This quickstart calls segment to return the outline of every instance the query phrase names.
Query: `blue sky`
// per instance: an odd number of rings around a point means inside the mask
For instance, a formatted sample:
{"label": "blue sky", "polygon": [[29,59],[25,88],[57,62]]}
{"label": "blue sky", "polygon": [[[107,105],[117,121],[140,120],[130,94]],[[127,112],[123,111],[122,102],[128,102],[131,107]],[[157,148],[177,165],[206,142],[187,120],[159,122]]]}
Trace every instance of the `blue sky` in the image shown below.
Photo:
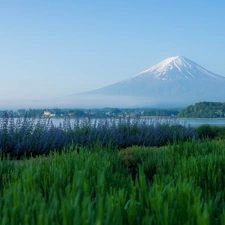
{"label": "blue sky", "polygon": [[49,98],[66,95],[78,92],[93,90],[128,78],[171,56],[182,55],[198,63],[207,69],[220,75],[225,75],[225,1],[194,0],[184,1],[166,0],[130,1],[126,0],[104,1],[97,0],[93,1],[60,0],[0,0],[0,74],[1,78],[0,87],[0,99],[36,99]]}

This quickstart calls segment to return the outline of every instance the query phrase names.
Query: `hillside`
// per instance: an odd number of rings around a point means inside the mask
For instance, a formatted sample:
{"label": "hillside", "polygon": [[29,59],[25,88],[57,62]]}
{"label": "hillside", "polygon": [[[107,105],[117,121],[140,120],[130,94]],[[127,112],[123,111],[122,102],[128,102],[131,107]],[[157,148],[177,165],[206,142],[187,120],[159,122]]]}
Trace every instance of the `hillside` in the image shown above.
{"label": "hillside", "polygon": [[217,102],[200,102],[193,105],[191,105],[180,111],[180,112],[178,115],[178,117],[192,118],[225,118],[225,103]]}

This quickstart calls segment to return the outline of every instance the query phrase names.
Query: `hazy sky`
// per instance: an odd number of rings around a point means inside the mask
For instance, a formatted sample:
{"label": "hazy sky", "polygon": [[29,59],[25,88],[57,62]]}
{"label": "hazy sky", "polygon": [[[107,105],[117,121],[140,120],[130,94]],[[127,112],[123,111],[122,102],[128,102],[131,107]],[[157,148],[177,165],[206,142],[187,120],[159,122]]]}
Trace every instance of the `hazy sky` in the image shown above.
{"label": "hazy sky", "polygon": [[207,69],[220,75],[225,75],[225,1],[199,0],[180,0],[176,1],[170,0],[145,0],[141,1],[121,0],[91,0],[87,1],[83,0],[0,0],[0,41],[1,45],[0,52],[0,99],[19,99],[23,98],[34,99],[49,98],[66,95],[78,92],[93,90],[128,78],[171,56],[182,55],[198,63]]}

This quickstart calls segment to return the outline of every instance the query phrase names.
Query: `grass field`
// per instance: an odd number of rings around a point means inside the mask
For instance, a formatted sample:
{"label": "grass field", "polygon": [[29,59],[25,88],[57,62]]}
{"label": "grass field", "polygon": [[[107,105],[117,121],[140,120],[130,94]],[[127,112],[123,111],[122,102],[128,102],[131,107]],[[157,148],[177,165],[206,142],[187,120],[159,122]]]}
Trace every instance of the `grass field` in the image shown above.
{"label": "grass field", "polygon": [[214,140],[193,140],[186,142],[180,142],[163,146],[158,148],[133,146],[120,150],[95,145],[91,149],[84,147],[79,149],[73,145],[67,146],[62,153],[55,152],[47,156],[18,160],[10,160],[5,158],[0,161],[0,224],[112,224],[205,224],[225,224],[225,140],[220,139]]}

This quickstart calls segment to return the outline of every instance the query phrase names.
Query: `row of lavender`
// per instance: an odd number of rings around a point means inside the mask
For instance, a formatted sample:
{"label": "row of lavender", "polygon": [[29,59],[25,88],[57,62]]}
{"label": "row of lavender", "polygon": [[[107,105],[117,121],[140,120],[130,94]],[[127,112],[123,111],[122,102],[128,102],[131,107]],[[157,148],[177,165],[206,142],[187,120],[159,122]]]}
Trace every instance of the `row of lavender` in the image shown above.
{"label": "row of lavender", "polygon": [[91,146],[97,143],[103,146],[111,145],[117,148],[125,148],[133,145],[150,146],[160,146],[175,140],[186,140],[193,137],[197,138],[197,134],[194,128],[188,126],[180,125],[178,121],[144,120],[137,120],[123,119],[119,120],[99,119],[94,120],[86,119],[78,119],[73,121],[66,119],[58,125],[56,125],[49,119],[45,119],[19,118],[17,119],[10,117],[6,112],[0,120],[0,151],[4,154],[8,154],[12,157],[22,157],[22,156],[47,154],[52,150],[62,151],[65,146],[72,143],[78,146]]}

